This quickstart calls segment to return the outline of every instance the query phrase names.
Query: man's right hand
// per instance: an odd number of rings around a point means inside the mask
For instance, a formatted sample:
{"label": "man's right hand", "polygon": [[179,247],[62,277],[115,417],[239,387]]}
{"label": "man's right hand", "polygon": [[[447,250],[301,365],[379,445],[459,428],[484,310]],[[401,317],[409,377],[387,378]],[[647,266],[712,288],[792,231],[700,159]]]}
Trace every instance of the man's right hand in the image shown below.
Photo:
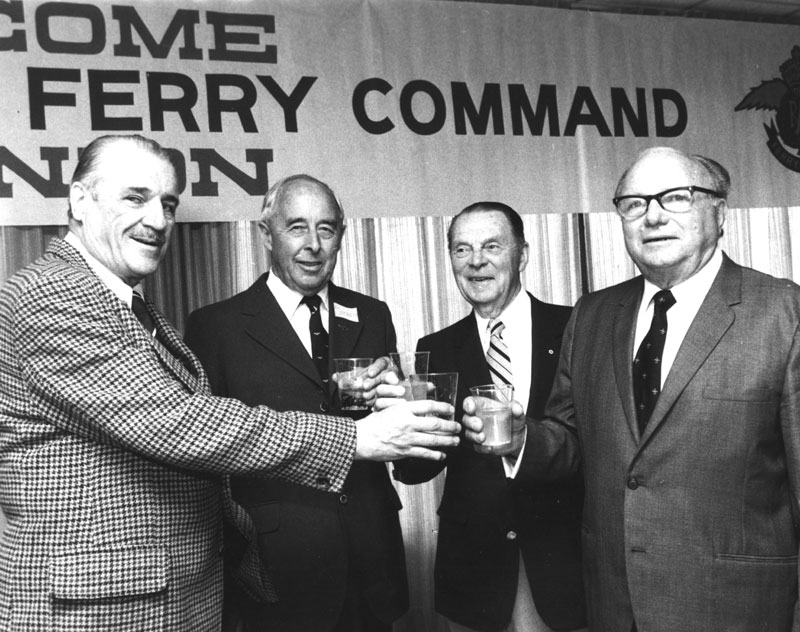
{"label": "man's right hand", "polygon": [[458,445],[460,428],[458,423],[440,418],[434,415],[453,415],[454,409],[447,403],[425,400],[410,402],[401,402],[356,421],[357,439],[355,459],[381,461],[390,461],[410,457],[438,460],[444,459],[445,455],[440,449]]}

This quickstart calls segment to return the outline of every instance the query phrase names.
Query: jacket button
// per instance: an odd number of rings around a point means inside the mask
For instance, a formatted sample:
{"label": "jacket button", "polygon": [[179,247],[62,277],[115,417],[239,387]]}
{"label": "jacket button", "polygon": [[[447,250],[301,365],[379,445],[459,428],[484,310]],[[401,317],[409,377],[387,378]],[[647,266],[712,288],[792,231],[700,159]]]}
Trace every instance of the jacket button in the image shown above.
{"label": "jacket button", "polygon": [[341,494],[339,497],[339,502],[344,505],[345,503],[346,505],[349,501],[349,497],[345,494]]}
{"label": "jacket button", "polygon": [[516,539],[517,538],[517,534],[515,531],[511,530],[507,532],[506,537],[507,540],[512,541]]}
{"label": "jacket button", "polygon": [[632,477],[628,479],[627,483],[627,487],[631,490],[635,490],[639,487],[639,483],[635,477]]}
{"label": "jacket button", "polygon": [[329,477],[321,476],[316,479],[317,484],[321,486],[328,487],[331,485]]}
{"label": "jacket button", "polygon": [[326,413],[329,411],[329,407],[327,403],[326,402],[322,402],[321,404],[320,402],[319,408],[322,413]]}

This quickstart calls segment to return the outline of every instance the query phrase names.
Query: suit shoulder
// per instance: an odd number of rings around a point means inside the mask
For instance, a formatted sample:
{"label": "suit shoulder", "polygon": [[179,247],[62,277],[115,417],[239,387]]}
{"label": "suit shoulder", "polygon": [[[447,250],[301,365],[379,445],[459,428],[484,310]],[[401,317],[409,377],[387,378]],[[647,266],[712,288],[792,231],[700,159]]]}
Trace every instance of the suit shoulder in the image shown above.
{"label": "suit shoulder", "polygon": [[464,318],[438,331],[422,337],[417,344],[419,348],[427,349],[439,345],[444,344],[451,340],[463,338],[465,334],[475,321],[470,313]]}
{"label": "suit shoulder", "polygon": [[[240,311],[251,295],[260,290],[254,285],[247,289],[223,300],[208,304],[196,309],[190,313],[189,319],[193,321],[200,320],[200,321],[215,320],[220,317],[224,317],[231,313]],[[262,291],[268,291],[265,285]]]}
{"label": "suit shoulder", "polygon": [[391,319],[390,309],[387,303],[381,300],[359,292],[338,286],[334,287],[331,292],[330,299],[333,306],[334,314],[337,304],[343,307],[355,307],[368,313],[375,312],[386,312]]}

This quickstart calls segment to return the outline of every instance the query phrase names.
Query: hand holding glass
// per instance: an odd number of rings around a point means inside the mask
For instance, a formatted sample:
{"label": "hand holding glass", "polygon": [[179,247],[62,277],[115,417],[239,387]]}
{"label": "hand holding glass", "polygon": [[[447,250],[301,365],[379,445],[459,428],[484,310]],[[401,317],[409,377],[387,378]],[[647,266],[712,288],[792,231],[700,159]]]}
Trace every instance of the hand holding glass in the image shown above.
{"label": "hand holding glass", "polygon": [[507,447],[512,443],[512,414],[511,403],[513,399],[513,386],[507,385],[500,386],[492,384],[470,387],[470,393],[474,400],[476,406],[475,415],[480,418],[483,424],[483,432],[486,438],[482,445],[498,448]]}

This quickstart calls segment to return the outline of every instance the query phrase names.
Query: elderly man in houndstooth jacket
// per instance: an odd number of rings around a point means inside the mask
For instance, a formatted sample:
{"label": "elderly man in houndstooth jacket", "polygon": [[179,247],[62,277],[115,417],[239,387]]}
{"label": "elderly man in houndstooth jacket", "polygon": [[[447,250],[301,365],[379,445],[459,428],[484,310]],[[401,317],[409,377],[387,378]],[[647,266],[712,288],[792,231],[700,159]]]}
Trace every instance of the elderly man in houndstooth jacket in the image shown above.
{"label": "elderly man in houndstooth jacket", "polygon": [[[411,455],[441,458],[435,447],[456,444],[458,424],[420,416],[445,411],[433,402],[392,406],[361,421],[246,406],[237,400],[212,397],[201,365],[162,315],[148,302],[145,307],[156,329],[149,333],[132,312],[134,286],[158,267],[168,243],[178,201],[176,172],[161,146],[138,135],[96,138],[83,152],[70,187],[70,231],[65,240],[55,239],[43,257],[12,277],[0,292],[0,503],[9,523],[0,541],[0,630],[215,631],[221,626],[221,524],[223,516],[222,474],[266,475],[332,492],[341,489],[353,458],[391,459]],[[230,515],[247,534],[246,515]],[[270,594],[269,577],[258,574],[265,591]],[[409,438],[406,443],[391,443],[392,434]]]}

